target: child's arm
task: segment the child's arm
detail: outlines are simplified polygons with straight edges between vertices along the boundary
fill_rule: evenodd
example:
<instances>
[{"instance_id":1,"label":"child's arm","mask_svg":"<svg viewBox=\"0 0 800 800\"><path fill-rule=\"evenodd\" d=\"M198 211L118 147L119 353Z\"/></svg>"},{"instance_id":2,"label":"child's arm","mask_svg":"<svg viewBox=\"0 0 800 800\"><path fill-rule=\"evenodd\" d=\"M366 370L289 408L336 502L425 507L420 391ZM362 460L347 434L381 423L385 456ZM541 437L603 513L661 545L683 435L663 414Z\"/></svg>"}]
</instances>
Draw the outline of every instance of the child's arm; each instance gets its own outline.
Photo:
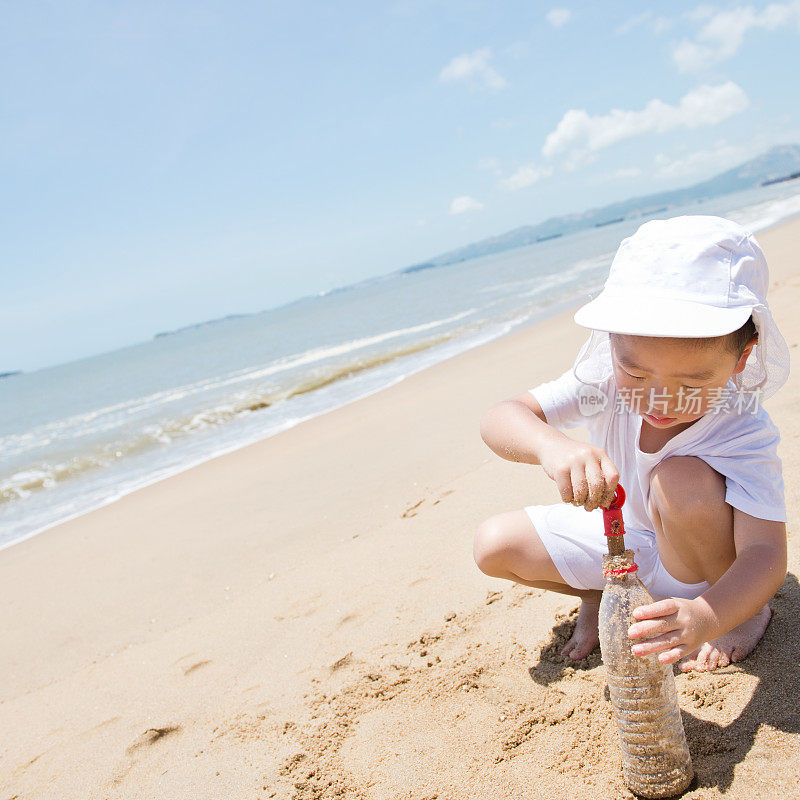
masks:
<instances>
[{"instance_id":1,"label":"child's arm","mask_svg":"<svg viewBox=\"0 0 800 800\"><path fill-rule=\"evenodd\" d=\"M654 636L651 640L634 645L635 656L658 652L661 663L672 663L691 653L704 643L725 634L760 611L780 587L787 573L787 548L785 523L759 519L734 508L734 539L737 556L727 571L702 595L693 600L670 598L635 609L633 615L639 621L630 627L629 634L632 639Z\"/></svg>"},{"instance_id":2,"label":"child's arm","mask_svg":"<svg viewBox=\"0 0 800 800\"><path fill-rule=\"evenodd\" d=\"M481 420L480 430L483 441L499 456L510 461L541 465L549 477L556 482L562 501L584 506L586 510L608 505L613 498L619 476L617 469L609 457L602 449L571 439L547 423L545 415L539 403L530 392L501 402L490 409Z\"/></svg>"}]
</instances>

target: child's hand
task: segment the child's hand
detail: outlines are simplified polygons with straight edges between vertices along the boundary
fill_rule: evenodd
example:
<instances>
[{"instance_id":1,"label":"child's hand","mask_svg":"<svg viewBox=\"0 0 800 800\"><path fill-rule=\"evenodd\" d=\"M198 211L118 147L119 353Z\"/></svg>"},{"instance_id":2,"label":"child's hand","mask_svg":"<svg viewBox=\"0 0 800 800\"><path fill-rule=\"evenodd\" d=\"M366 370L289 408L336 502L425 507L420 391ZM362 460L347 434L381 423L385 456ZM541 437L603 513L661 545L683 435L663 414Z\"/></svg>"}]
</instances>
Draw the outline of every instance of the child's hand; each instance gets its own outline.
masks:
<instances>
[{"instance_id":1,"label":"child's hand","mask_svg":"<svg viewBox=\"0 0 800 800\"><path fill-rule=\"evenodd\" d=\"M669 598L646 605L637 607L632 614L637 621L629 627L628 634L631 639L638 640L648 637L647 640L632 645L632 653L638 657L658 652L658 660L664 664L673 663L695 651L705 642L716 637L716 623L708 606L695 600L679 598Z\"/></svg>"},{"instance_id":2,"label":"child's hand","mask_svg":"<svg viewBox=\"0 0 800 800\"><path fill-rule=\"evenodd\" d=\"M607 507L613 499L619 477L618 470L605 451L597 447L564 437L551 443L540 456L540 463L549 477L556 482L562 501L578 506L582 505L588 512L601 506Z\"/></svg>"}]
</instances>

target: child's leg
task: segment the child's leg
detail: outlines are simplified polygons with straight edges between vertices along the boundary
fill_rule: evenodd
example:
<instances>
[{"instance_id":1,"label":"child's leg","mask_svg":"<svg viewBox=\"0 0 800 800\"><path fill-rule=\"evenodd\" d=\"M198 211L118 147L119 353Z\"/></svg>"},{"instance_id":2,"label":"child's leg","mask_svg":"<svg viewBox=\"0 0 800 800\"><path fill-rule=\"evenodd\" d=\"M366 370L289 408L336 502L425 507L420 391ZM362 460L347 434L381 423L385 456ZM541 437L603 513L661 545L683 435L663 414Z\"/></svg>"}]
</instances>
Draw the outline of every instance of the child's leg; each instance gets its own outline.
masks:
<instances>
[{"instance_id":1,"label":"child's leg","mask_svg":"<svg viewBox=\"0 0 800 800\"><path fill-rule=\"evenodd\" d=\"M700 458L689 456L669 457L658 464L651 475L649 508L655 527L660 557L665 568L677 580L690 583L704 581L713 584L726 572L736 558L733 530L733 509L725 500L725 479ZM752 651L762 637L771 615L768 604L758 613L720 638L705 644L696 652L680 663L684 672L692 669L711 670L742 659Z\"/></svg>"},{"instance_id":2,"label":"child's leg","mask_svg":"<svg viewBox=\"0 0 800 800\"><path fill-rule=\"evenodd\" d=\"M580 597L582 601L580 612L573 635L562 650L562 654L576 660L585 657L598 645L598 611L601 591L578 589L565 583L549 555L531 520L523 509L499 514L489 518L480 525L474 540L474 557L478 566L485 574L514 581L525 585Z\"/></svg>"}]
</instances>

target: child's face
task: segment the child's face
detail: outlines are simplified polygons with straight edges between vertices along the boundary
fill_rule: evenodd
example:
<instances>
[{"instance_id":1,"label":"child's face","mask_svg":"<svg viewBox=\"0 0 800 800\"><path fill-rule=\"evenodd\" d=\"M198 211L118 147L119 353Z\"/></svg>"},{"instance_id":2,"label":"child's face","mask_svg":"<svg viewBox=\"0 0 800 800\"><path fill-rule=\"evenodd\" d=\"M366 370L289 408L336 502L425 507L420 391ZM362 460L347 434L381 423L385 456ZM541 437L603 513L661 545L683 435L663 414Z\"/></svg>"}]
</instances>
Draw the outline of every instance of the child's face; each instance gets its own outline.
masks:
<instances>
[{"instance_id":1,"label":"child's face","mask_svg":"<svg viewBox=\"0 0 800 800\"><path fill-rule=\"evenodd\" d=\"M731 376L743 370L748 356L756 342L752 340L740 357L726 347L725 342L717 341L699 346L680 338L646 337L611 333L611 352L617 388L627 407L655 428L665 429L696 421L713 408Z\"/></svg>"}]
</instances>

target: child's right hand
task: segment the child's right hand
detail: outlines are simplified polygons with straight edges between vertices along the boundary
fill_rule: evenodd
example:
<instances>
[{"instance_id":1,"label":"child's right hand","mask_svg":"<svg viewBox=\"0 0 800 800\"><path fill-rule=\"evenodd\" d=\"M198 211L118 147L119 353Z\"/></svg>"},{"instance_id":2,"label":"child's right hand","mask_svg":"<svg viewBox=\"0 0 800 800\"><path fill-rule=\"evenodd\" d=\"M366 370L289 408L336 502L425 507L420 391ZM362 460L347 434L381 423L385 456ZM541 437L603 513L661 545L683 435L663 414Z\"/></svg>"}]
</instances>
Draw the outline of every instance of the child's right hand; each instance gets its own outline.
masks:
<instances>
[{"instance_id":1,"label":"child's right hand","mask_svg":"<svg viewBox=\"0 0 800 800\"><path fill-rule=\"evenodd\" d=\"M588 512L599 507L607 507L613 499L619 477L618 470L605 451L592 445L563 437L563 439L551 442L540 456L540 462L546 473L556 483L563 502L578 506L582 505Z\"/></svg>"}]
</instances>

